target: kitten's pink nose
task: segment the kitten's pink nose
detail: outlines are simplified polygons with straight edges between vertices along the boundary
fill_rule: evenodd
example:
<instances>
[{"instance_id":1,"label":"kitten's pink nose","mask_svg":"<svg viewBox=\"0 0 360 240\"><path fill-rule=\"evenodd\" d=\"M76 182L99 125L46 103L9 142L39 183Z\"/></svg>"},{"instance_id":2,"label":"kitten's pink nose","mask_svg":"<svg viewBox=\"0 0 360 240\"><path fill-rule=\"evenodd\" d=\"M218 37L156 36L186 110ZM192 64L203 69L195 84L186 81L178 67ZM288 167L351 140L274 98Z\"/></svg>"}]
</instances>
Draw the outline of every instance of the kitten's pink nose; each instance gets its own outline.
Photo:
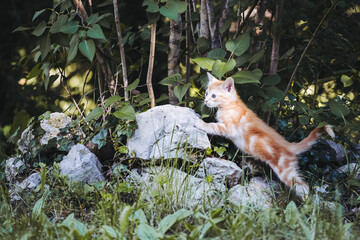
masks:
<instances>
[{"instance_id":1,"label":"kitten's pink nose","mask_svg":"<svg viewBox=\"0 0 360 240\"><path fill-rule=\"evenodd\" d=\"M206 105L208 101L207 100L203 101L205 102Z\"/></svg>"}]
</instances>

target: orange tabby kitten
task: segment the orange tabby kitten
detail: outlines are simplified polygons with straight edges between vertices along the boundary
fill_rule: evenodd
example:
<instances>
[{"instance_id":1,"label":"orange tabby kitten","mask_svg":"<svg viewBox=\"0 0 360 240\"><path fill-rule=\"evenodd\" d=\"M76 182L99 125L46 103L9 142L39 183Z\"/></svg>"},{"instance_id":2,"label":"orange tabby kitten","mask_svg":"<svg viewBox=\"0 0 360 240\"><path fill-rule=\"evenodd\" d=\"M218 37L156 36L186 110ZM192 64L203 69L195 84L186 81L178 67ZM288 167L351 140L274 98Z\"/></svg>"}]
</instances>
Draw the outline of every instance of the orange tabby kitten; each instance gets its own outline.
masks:
<instances>
[{"instance_id":1,"label":"orange tabby kitten","mask_svg":"<svg viewBox=\"0 0 360 240\"><path fill-rule=\"evenodd\" d=\"M284 184L290 186L294 185L297 194L302 197L308 197L309 188L305 181L299 176L298 170L297 155L309 149L320 136L324 130L332 137L336 136L329 125L322 128L317 128L312 131L309 136L298 143L291 143L287 141L273 129L264 122L252 111L247 107L237 94L234 84L234 81L231 77L221 82L208 73L209 82L207 90L205 94L205 104L209 107L214 108L218 108L217 115L217 123L206 123L199 119L195 124L196 127L212 135L220 135L228 138L233 141L236 146L243 151L258 158L263 161L269 164L270 166Z\"/></svg>"}]
</instances>

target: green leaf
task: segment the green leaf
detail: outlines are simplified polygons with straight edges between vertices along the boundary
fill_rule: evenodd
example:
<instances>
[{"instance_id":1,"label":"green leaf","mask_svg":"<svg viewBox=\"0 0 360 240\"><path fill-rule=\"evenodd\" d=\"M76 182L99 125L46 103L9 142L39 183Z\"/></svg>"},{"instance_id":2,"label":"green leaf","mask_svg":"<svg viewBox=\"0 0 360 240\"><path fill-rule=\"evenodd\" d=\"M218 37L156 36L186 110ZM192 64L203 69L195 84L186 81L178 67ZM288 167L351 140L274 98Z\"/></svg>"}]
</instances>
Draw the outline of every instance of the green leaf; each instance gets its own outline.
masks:
<instances>
[{"instance_id":1,"label":"green leaf","mask_svg":"<svg viewBox=\"0 0 360 240\"><path fill-rule=\"evenodd\" d=\"M341 82L342 82L344 87L348 87L352 85L353 83L353 82L352 78L344 74L341 76Z\"/></svg>"},{"instance_id":2,"label":"green leaf","mask_svg":"<svg viewBox=\"0 0 360 240\"><path fill-rule=\"evenodd\" d=\"M125 206L121 213L119 220L121 233L121 238L124 238L125 232L128 227L129 217L132 211L133 210L131 206Z\"/></svg>"},{"instance_id":3,"label":"green leaf","mask_svg":"<svg viewBox=\"0 0 360 240\"><path fill-rule=\"evenodd\" d=\"M127 86L125 90L127 91L131 91L137 88L139 84L140 80L138 77L137 79Z\"/></svg>"},{"instance_id":4,"label":"green leaf","mask_svg":"<svg viewBox=\"0 0 360 240\"><path fill-rule=\"evenodd\" d=\"M59 29L59 33L60 32L67 34L73 34L77 32L79 28L79 26L80 26L78 21L68 21L66 25L62 25Z\"/></svg>"},{"instance_id":5,"label":"green leaf","mask_svg":"<svg viewBox=\"0 0 360 240\"><path fill-rule=\"evenodd\" d=\"M301 115L299 118L299 121L301 125L307 125L308 124L310 119L309 116L305 115Z\"/></svg>"},{"instance_id":6,"label":"green leaf","mask_svg":"<svg viewBox=\"0 0 360 240\"><path fill-rule=\"evenodd\" d=\"M95 24L92 28L87 31L87 35L91 38L95 39L104 40L106 41L107 40L101 28L98 24Z\"/></svg>"},{"instance_id":7,"label":"green leaf","mask_svg":"<svg viewBox=\"0 0 360 240\"><path fill-rule=\"evenodd\" d=\"M231 54L238 56L242 55L249 47L250 45L250 37L249 33L245 33L241 35L234 40L228 40L225 45L226 49L231 52Z\"/></svg>"},{"instance_id":8,"label":"green leaf","mask_svg":"<svg viewBox=\"0 0 360 240\"><path fill-rule=\"evenodd\" d=\"M281 79L281 77L277 74L273 74L275 75L270 75L264 78L262 81L263 86L274 86L280 83Z\"/></svg>"},{"instance_id":9,"label":"green leaf","mask_svg":"<svg viewBox=\"0 0 360 240\"><path fill-rule=\"evenodd\" d=\"M329 102L329 106L332 114L333 114L339 117L343 117L342 118L350 113L350 112L349 108L345 105L341 103L334 100L330 100Z\"/></svg>"},{"instance_id":10,"label":"green leaf","mask_svg":"<svg viewBox=\"0 0 360 240\"><path fill-rule=\"evenodd\" d=\"M14 33L19 31L24 31L33 29L29 27L25 27L19 26L21 27L18 27L11 32Z\"/></svg>"},{"instance_id":11,"label":"green leaf","mask_svg":"<svg viewBox=\"0 0 360 240\"><path fill-rule=\"evenodd\" d=\"M163 79L158 83L162 85L170 86L177 83L181 83L182 81L182 75L178 73L174 74L173 74Z\"/></svg>"},{"instance_id":12,"label":"green leaf","mask_svg":"<svg viewBox=\"0 0 360 240\"><path fill-rule=\"evenodd\" d=\"M260 80L263 74L261 70L260 69L256 69L252 71L248 71L246 70L240 71L235 74L231 76L237 84L255 83L259 83Z\"/></svg>"},{"instance_id":13,"label":"green leaf","mask_svg":"<svg viewBox=\"0 0 360 240\"><path fill-rule=\"evenodd\" d=\"M92 62L95 54L95 46L94 41L90 39L91 40L85 40L81 41L79 45L79 49L82 54L83 55L88 58L89 61Z\"/></svg>"},{"instance_id":14,"label":"green leaf","mask_svg":"<svg viewBox=\"0 0 360 240\"><path fill-rule=\"evenodd\" d=\"M251 56L248 54L242 54L242 55L238 57L234 60L236 60L236 67L240 67L241 66L247 62L248 62Z\"/></svg>"},{"instance_id":15,"label":"green leaf","mask_svg":"<svg viewBox=\"0 0 360 240\"><path fill-rule=\"evenodd\" d=\"M36 36L41 36L44 32L46 30L46 26L47 26L45 21L41 21L34 30L31 34L32 34Z\"/></svg>"},{"instance_id":16,"label":"green leaf","mask_svg":"<svg viewBox=\"0 0 360 240\"><path fill-rule=\"evenodd\" d=\"M317 127L318 128L322 128L326 126L327 124L328 126L328 123L324 121L323 121L319 123Z\"/></svg>"},{"instance_id":17,"label":"green leaf","mask_svg":"<svg viewBox=\"0 0 360 240\"><path fill-rule=\"evenodd\" d=\"M140 240L155 240L164 238L162 233L157 231L151 226L145 223L141 223L136 227L135 231L137 236Z\"/></svg>"},{"instance_id":18,"label":"green leaf","mask_svg":"<svg viewBox=\"0 0 360 240\"><path fill-rule=\"evenodd\" d=\"M42 71L40 67L41 67L41 64L39 63L35 65L27 76L27 77L25 78L30 79L39 75Z\"/></svg>"},{"instance_id":19,"label":"green leaf","mask_svg":"<svg viewBox=\"0 0 360 240\"><path fill-rule=\"evenodd\" d=\"M161 220L159 226L159 230L164 234L165 234L167 230L171 228L176 222L181 221L193 214L193 212L185 209L181 209L172 214L167 216Z\"/></svg>"},{"instance_id":20,"label":"green leaf","mask_svg":"<svg viewBox=\"0 0 360 240\"><path fill-rule=\"evenodd\" d=\"M200 53L205 53L210 47L210 42L207 38L203 37L202 37L198 39L197 42L197 49L198 49Z\"/></svg>"},{"instance_id":21,"label":"green leaf","mask_svg":"<svg viewBox=\"0 0 360 240\"><path fill-rule=\"evenodd\" d=\"M33 16L32 21L33 21L47 9L41 9L43 10L36 11L34 15Z\"/></svg>"},{"instance_id":22,"label":"green leaf","mask_svg":"<svg viewBox=\"0 0 360 240\"><path fill-rule=\"evenodd\" d=\"M277 99L279 101L283 99L284 97L284 92L278 88L274 86L270 86L272 87L265 87L263 88L265 92L268 97Z\"/></svg>"},{"instance_id":23,"label":"green leaf","mask_svg":"<svg viewBox=\"0 0 360 240\"><path fill-rule=\"evenodd\" d=\"M85 121L88 122L99 117L100 116L104 113L104 109L102 107L98 107L94 109L86 116Z\"/></svg>"},{"instance_id":24,"label":"green leaf","mask_svg":"<svg viewBox=\"0 0 360 240\"><path fill-rule=\"evenodd\" d=\"M76 34L74 34L71 39L70 42L70 47L68 51L67 64L69 64L76 56L78 51L79 41L79 36Z\"/></svg>"},{"instance_id":25,"label":"green leaf","mask_svg":"<svg viewBox=\"0 0 360 240\"><path fill-rule=\"evenodd\" d=\"M98 150L99 149L106 145L107 141L106 142L107 138L107 135L108 131L104 128L102 128L99 132L99 133L94 136L91 141L95 144L99 145L98 146Z\"/></svg>"},{"instance_id":26,"label":"green leaf","mask_svg":"<svg viewBox=\"0 0 360 240\"><path fill-rule=\"evenodd\" d=\"M135 112L134 108L130 105L126 105L119 110L113 113L114 116L119 119L124 120L134 120L136 119Z\"/></svg>"},{"instance_id":27,"label":"green leaf","mask_svg":"<svg viewBox=\"0 0 360 240\"><path fill-rule=\"evenodd\" d=\"M101 228L105 233L107 236L113 239L120 239L120 232L115 229L112 227L107 225L103 225Z\"/></svg>"},{"instance_id":28,"label":"green leaf","mask_svg":"<svg viewBox=\"0 0 360 240\"><path fill-rule=\"evenodd\" d=\"M51 44L51 41L48 35L47 35L42 38L41 37L40 43L40 47L41 57L42 61L44 61L46 57L49 52Z\"/></svg>"},{"instance_id":29,"label":"green leaf","mask_svg":"<svg viewBox=\"0 0 360 240\"><path fill-rule=\"evenodd\" d=\"M226 54L226 51L224 49L220 48L215 48L217 49L214 49L208 52L207 57L209 58L216 59L214 60L220 59L220 60L225 58Z\"/></svg>"},{"instance_id":30,"label":"green leaf","mask_svg":"<svg viewBox=\"0 0 360 240\"><path fill-rule=\"evenodd\" d=\"M115 95L107 99L106 100L104 106L106 108L111 105L117 102L119 102L123 99L118 95Z\"/></svg>"},{"instance_id":31,"label":"green leaf","mask_svg":"<svg viewBox=\"0 0 360 240\"><path fill-rule=\"evenodd\" d=\"M84 237L84 236L88 234L89 231L84 223L81 222L76 219L75 220L74 213L71 213L61 224L60 226L64 226L68 228L69 230L73 231L77 234ZM73 234L76 236L74 233ZM82 239L84 239L83 237Z\"/></svg>"},{"instance_id":32,"label":"green leaf","mask_svg":"<svg viewBox=\"0 0 360 240\"><path fill-rule=\"evenodd\" d=\"M210 58L196 58L192 60L194 61L194 62L200 66L200 68L201 68L208 71L212 71L212 67L215 62L216 61Z\"/></svg>"},{"instance_id":33,"label":"green leaf","mask_svg":"<svg viewBox=\"0 0 360 240\"><path fill-rule=\"evenodd\" d=\"M15 114L9 133L9 135L11 135L15 134L16 135L12 136L11 142L12 140L15 144L20 137L20 135L26 128L30 119L30 117L26 110L22 109ZM9 139L10 141L10 138Z\"/></svg>"},{"instance_id":34,"label":"green leaf","mask_svg":"<svg viewBox=\"0 0 360 240\"><path fill-rule=\"evenodd\" d=\"M178 98L179 102L182 102L182 100L189 88L190 88L191 84L192 83L187 83L186 85L182 85L176 86L174 88L174 93L177 98Z\"/></svg>"},{"instance_id":35,"label":"green leaf","mask_svg":"<svg viewBox=\"0 0 360 240\"><path fill-rule=\"evenodd\" d=\"M220 60L216 60L212 67L212 73L219 79L221 79L224 74L228 72L233 70L236 64L236 61L233 59L231 59L227 62L223 62Z\"/></svg>"},{"instance_id":36,"label":"green leaf","mask_svg":"<svg viewBox=\"0 0 360 240\"><path fill-rule=\"evenodd\" d=\"M68 16L66 15L60 15L58 19L56 21L52 27L51 25L50 32L50 33L54 33L59 32L61 27L62 27L67 24Z\"/></svg>"},{"instance_id":37,"label":"green leaf","mask_svg":"<svg viewBox=\"0 0 360 240\"><path fill-rule=\"evenodd\" d=\"M294 225L299 222L299 215L300 215L295 203L292 200L287 206L284 212L285 216L285 220L290 226L290 227Z\"/></svg>"},{"instance_id":38,"label":"green leaf","mask_svg":"<svg viewBox=\"0 0 360 240\"><path fill-rule=\"evenodd\" d=\"M161 7L160 10L160 14L164 16L172 19L176 21L178 20L178 14L185 12L187 8L187 3L180 1L174 0L170 0L169 2L168 0L166 5Z\"/></svg>"},{"instance_id":39,"label":"green leaf","mask_svg":"<svg viewBox=\"0 0 360 240\"><path fill-rule=\"evenodd\" d=\"M250 63L250 65L259 61L263 56L265 52L265 49L262 49L250 57L249 61Z\"/></svg>"},{"instance_id":40,"label":"green leaf","mask_svg":"<svg viewBox=\"0 0 360 240\"><path fill-rule=\"evenodd\" d=\"M35 204L32 210L32 218L35 219L38 217L39 217L43 210L44 204L44 199L43 197L39 199Z\"/></svg>"},{"instance_id":41,"label":"green leaf","mask_svg":"<svg viewBox=\"0 0 360 240\"><path fill-rule=\"evenodd\" d=\"M145 0L142 5L143 6L147 6L146 11L152 13L154 13L159 12L159 8L157 2L156 2L153 0Z\"/></svg>"}]
</instances>

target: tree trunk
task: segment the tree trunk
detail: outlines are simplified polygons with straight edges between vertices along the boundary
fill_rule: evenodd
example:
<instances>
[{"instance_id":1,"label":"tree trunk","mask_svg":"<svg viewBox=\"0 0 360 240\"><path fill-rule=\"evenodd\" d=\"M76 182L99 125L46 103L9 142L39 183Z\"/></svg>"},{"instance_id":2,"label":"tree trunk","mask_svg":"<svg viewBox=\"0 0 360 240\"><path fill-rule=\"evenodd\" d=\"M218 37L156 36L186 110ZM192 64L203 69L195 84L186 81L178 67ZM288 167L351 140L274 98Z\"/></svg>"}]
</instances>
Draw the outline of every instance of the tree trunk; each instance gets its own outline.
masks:
<instances>
[{"instance_id":1,"label":"tree trunk","mask_svg":"<svg viewBox=\"0 0 360 240\"><path fill-rule=\"evenodd\" d=\"M209 39L209 30L208 17L207 8L206 4L207 0L201 0L200 17L200 34L199 36L200 38L203 37L207 39Z\"/></svg>"},{"instance_id":2,"label":"tree trunk","mask_svg":"<svg viewBox=\"0 0 360 240\"><path fill-rule=\"evenodd\" d=\"M221 18L220 18L218 26L219 26L219 32L220 30L223 26L226 20L228 19L228 15L231 13L231 9L229 8L229 4L230 0L226 0L223 2L221 14Z\"/></svg>"},{"instance_id":3,"label":"tree trunk","mask_svg":"<svg viewBox=\"0 0 360 240\"><path fill-rule=\"evenodd\" d=\"M150 101L151 99L151 108L155 107L155 98L153 89L152 84L152 77L154 62L155 51L156 35L156 23L153 23L151 27L151 36L150 47L149 60L147 76L147 85Z\"/></svg>"},{"instance_id":4,"label":"tree trunk","mask_svg":"<svg viewBox=\"0 0 360 240\"><path fill-rule=\"evenodd\" d=\"M280 37L281 29L281 18L283 6L283 0L277 0L276 3L276 10L273 24L274 24L272 33L273 39L272 50L271 55L270 66L269 75L272 75L277 73L278 60L279 56Z\"/></svg>"},{"instance_id":5,"label":"tree trunk","mask_svg":"<svg viewBox=\"0 0 360 240\"><path fill-rule=\"evenodd\" d=\"M181 16L182 15L178 14L178 21L170 20L170 31L169 44L168 65L168 76L180 72L179 61L180 47L181 41L182 27L182 23ZM173 105L175 105L179 103L178 99L177 98L174 93L174 88L177 84L173 84L173 85L168 87L169 95L169 103Z\"/></svg>"},{"instance_id":6,"label":"tree trunk","mask_svg":"<svg viewBox=\"0 0 360 240\"><path fill-rule=\"evenodd\" d=\"M220 40L219 38L217 26L214 15L214 11L213 0L210 0L206 1L206 2L208 18L208 21L210 33L211 43L211 49L219 48L220 46Z\"/></svg>"},{"instance_id":7,"label":"tree trunk","mask_svg":"<svg viewBox=\"0 0 360 240\"><path fill-rule=\"evenodd\" d=\"M114 15L117 32L119 48L120 50L121 63L122 67L123 79L124 95L125 101L128 101L128 97L129 97L128 93L126 90L126 89L128 85L128 80L127 73L125 56L124 49L122 41L122 36L119 18L118 7L118 5L117 0L113 0L114 10Z\"/></svg>"}]
</instances>

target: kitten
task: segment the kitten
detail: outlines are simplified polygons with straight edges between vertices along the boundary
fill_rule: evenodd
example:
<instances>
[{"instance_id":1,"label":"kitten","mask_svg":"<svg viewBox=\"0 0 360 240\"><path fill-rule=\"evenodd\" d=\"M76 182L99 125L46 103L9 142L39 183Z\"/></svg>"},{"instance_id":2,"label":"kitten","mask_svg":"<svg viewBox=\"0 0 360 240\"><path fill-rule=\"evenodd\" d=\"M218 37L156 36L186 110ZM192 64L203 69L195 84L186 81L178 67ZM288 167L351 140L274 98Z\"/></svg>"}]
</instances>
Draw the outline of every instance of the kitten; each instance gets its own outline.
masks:
<instances>
[{"instance_id":1,"label":"kitten","mask_svg":"<svg viewBox=\"0 0 360 240\"><path fill-rule=\"evenodd\" d=\"M216 135L220 135L230 139L240 150L258 158L263 161L269 164L280 180L290 187L294 184L296 193L303 198L307 197L309 192L309 188L306 182L299 176L298 169L297 154L304 152L310 148L320 136L324 130L334 139L334 132L329 124L323 128L317 128L312 131L309 136L298 143L291 143L287 141L273 129L264 122L252 111L247 107L237 94L232 77L223 81L218 80L208 73L209 83L205 95L205 104L211 108L218 108L217 115L217 123L206 123L200 119L196 121L195 126L209 134Z\"/></svg>"}]
</instances>

